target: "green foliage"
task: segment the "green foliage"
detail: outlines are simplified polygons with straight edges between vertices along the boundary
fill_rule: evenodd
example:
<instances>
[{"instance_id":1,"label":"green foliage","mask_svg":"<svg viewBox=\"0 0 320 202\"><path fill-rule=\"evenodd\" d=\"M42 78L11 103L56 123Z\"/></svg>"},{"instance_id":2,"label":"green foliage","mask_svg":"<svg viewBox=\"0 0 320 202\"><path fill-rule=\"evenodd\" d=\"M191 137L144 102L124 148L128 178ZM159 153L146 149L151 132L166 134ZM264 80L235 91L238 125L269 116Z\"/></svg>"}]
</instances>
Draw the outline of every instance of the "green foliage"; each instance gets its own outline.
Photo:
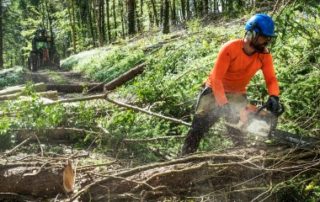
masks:
<instances>
[{"instance_id":1,"label":"green foliage","mask_svg":"<svg viewBox=\"0 0 320 202\"><path fill-rule=\"evenodd\" d=\"M65 107L61 104L48 105L44 104L41 98L36 94L32 83L28 83L22 94L24 96L12 101L7 101L0 106L0 110L4 115L0 117L0 139L2 148L6 148L10 146L14 137L14 129L26 129L39 130L60 127L67 127L83 129L91 129L95 124L95 112L93 106L87 106L85 102L80 102L79 104L72 107ZM78 140L81 142L84 140Z\"/></svg>"},{"instance_id":2,"label":"green foliage","mask_svg":"<svg viewBox=\"0 0 320 202\"><path fill-rule=\"evenodd\" d=\"M90 129L95 123L95 110L93 106L88 106L86 102L81 102L75 107L71 107L67 108L67 114L72 114L72 117L68 116L68 120L64 124L71 127L82 128L86 129Z\"/></svg>"},{"instance_id":3,"label":"green foliage","mask_svg":"<svg viewBox=\"0 0 320 202\"><path fill-rule=\"evenodd\" d=\"M154 138L167 135L178 135L174 132L181 131L186 131L186 127L182 127L177 125L173 125L169 122L147 115L142 114L134 112L130 110L122 111L115 108L111 116L106 119L100 119L101 124L109 133L104 139L104 144L108 146L109 148L114 150L115 155L119 154L122 156L130 156L140 160L144 162L148 162L157 160L161 155L176 154L179 150L179 144L175 141L170 140L166 141L162 141L146 143L135 143L123 144L123 139L143 139ZM154 153L153 149L155 149L160 153Z\"/></svg>"},{"instance_id":4,"label":"green foliage","mask_svg":"<svg viewBox=\"0 0 320 202\"><path fill-rule=\"evenodd\" d=\"M31 87L27 87L23 94L29 97L26 99L20 99L12 101L8 101L5 106L6 112L10 113L14 112L15 114L14 118L10 117L11 123L11 127L16 128L20 128L37 129L55 127L60 125L63 120L65 108L61 105L45 106L39 97L32 90L32 85ZM9 117L3 117L6 119Z\"/></svg>"},{"instance_id":5,"label":"green foliage","mask_svg":"<svg viewBox=\"0 0 320 202\"><path fill-rule=\"evenodd\" d=\"M315 202L319 200L320 194L319 174L300 174L294 178L280 183L275 186L273 191L275 196L276 196L277 201L287 201L298 202L302 201L309 202Z\"/></svg>"},{"instance_id":6,"label":"green foliage","mask_svg":"<svg viewBox=\"0 0 320 202\"><path fill-rule=\"evenodd\" d=\"M104 48L96 49L81 53L70 57L62 62L62 68L67 69L73 69L85 73L89 78L100 81L110 81L125 72L139 63L141 63L144 55L142 51L135 46L129 46L125 47Z\"/></svg>"},{"instance_id":7,"label":"green foliage","mask_svg":"<svg viewBox=\"0 0 320 202\"><path fill-rule=\"evenodd\" d=\"M15 68L7 69L0 71L0 88L3 88L7 86L20 84L22 83L24 79L23 78L24 71L22 67L13 67Z\"/></svg>"}]
</instances>

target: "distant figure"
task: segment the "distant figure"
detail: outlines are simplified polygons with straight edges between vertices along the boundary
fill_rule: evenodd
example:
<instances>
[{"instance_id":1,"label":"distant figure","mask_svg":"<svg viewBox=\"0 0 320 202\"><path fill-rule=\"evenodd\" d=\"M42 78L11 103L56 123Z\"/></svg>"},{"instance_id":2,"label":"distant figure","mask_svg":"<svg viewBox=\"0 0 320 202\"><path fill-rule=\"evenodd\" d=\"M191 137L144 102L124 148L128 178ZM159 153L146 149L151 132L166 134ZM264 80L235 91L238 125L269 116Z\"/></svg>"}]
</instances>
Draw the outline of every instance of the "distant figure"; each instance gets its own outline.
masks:
<instances>
[{"instance_id":1,"label":"distant figure","mask_svg":"<svg viewBox=\"0 0 320 202\"><path fill-rule=\"evenodd\" d=\"M269 97L266 108L275 114L279 109L279 88L275 73L271 54L266 47L271 41L275 37L273 20L267 14L256 14L248 20L245 26L246 33L244 39L239 39L230 41L223 45L218 55L214 66L206 82L206 86L200 94L197 102L196 111L193 119L191 128L188 133L182 149L182 155L184 155L195 152L198 148L201 138L218 119L222 117L231 123L238 123L240 111L247 105L246 88L251 79L258 70L262 70L268 91ZM243 144L243 135L230 127L227 127L230 136L235 145L239 145Z\"/></svg>"}]
</instances>

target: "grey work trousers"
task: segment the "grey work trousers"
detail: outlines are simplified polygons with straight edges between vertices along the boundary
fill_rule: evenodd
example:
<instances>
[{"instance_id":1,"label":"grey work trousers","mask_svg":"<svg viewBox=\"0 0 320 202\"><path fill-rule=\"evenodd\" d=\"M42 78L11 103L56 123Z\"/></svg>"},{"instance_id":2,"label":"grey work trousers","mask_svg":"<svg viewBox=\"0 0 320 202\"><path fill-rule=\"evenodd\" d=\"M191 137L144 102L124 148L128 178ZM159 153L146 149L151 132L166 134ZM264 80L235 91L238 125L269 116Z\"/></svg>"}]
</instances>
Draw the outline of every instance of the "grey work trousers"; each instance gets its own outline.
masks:
<instances>
[{"instance_id":1,"label":"grey work trousers","mask_svg":"<svg viewBox=\"0 0 320 202\"><path fill-rule=\"evenodd\" d=\"M196 107L196 111L192 123L191 129L189 130L182 149L182 155L195 152L198 149L200 141L204 135L204 134L208 132L211 126L218 121L221 117L226 116L221 112L221 108L217 106L214 96L210 87L205 87L198 97ZM233 93L226 93L231 110L231 114L227 115L227 121L233 123L238 123L240 115L240 111L246 107L247 103L247 99L245 94ZM233 143L237 145L242 144L243 139L242 134L238 131L232 128L227 126L228 133L232 139ZM232 119L229 118L232 117Z\"/></svg>"}]
</instances>

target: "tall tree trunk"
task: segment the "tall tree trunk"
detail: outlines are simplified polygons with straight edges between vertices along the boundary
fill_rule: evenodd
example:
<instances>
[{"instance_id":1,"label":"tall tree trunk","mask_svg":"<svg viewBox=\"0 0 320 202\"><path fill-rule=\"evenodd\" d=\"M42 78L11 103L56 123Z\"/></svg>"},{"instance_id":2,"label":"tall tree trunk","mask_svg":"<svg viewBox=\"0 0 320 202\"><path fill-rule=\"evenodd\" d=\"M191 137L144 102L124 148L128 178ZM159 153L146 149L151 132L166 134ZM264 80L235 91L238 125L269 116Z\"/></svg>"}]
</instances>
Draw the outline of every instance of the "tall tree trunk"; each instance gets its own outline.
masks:
<instances>
[{"instance_id":1,"label":"tall tree trunk","mask_svg":"<svg viewBox=\"0 0 320 202\"><path fill-rule=\"evenodd\" d=\"M149 23L149 29L150 31L152 26L153 28L155 21L155 19L152 12L152 6L151 2L147 2L148 7L148 11Z\"/></svg>"},{"instance_id":2,"label":"tall tree trunk","mask_svg":"<svg viewBox=\"0 0 320 202\"><path fill-rule=\"evenodd\" d=\"M176 25L177 23L176 7L176 0L172 0L171 16L172 25Z\"/></svg>"},{"instance_id":3,"label":"tall tree trunk","mask_svg":"<svg viewBox=\"0 0 320 202\"><path fill-rule=\"evenodd\" d=\"M219 13L218 4L218 0L214 0L214 12L215 14Z\"/></svg>"},{"instance_id":4,"label":"tall tree trunk","mask_svg":"<svg viewBox=\"0 0 320 202\"><path fill-rule=\"evenodd\" d=\"M70 17L70 22L72 38L73 48L73 53L76 53L77 51L77 37L76 30L75 19L74 10L75 12L74 5L74 0L69 0L68 12Z\"/></svg>"},{"instance_id":5,"label":"tall tree trunk","mask_svg":"<svg viewBox=\"0 0 320 202\"><path fill-rule=\"evenodd\" d=\"M143 31L144 27L143 26L143 20L144 22L143 18L144 20L143 13L143 9L144 1L142 0L140 0L140 8L139 19L139 23L140 21L138 28L140 32Z\"/></svg>"},{"instance_id":6,"label":"tall tree trunk","mask_svg":"<svg viewBox=\"0 0 320 202\"><path fill-rule=\"evenodd\" d=\"M194 15L198 17L198 13L197 10L198 12L197 0L193 0L193 1Z\"/></svg>"},{"instance_id":7,"label":"tall tree trunk","mask_svg":"<svg viewBox=\"0 0 320 202\"><path fill-rule=\"evenodd\" d=\"M138 1L135 1L135 16L136 14L135 18L136 16L137 31L140 32L141 30L141 25L142 21L141 23L141 18L138 7Z\"/></svg>"},{"instance_id":8,"label":"tall tree trunk","mask_svg":"<svg viewBox=\"0 0 320 202\"><path fill-rule=\"evenodd\" d=\"M98 46L101 47L103 43L102 37L101 24L100 7L100 1L102 0L94 0L94 4L93 6L95 15L96 23L97 34L98 42Z\"/></svg>"},{"instance_id":9,"label":"tall tree trunk","mask_svg":"<svg viewBox=\"0 0 320 202\"><path fill-rule=\"evenodd\" d=\"M121 15L121 24L122 34L122 38L125 38L125 30L124 15L123 2L120 0L119 3L120 10L121 14L120 17Z\"/></svg>"},{"instance_id":10,"label":"tall tree trunk","mask_svg":"<svg viewBox=\"0 0 320 202\"><path fill-rule=\"evenodd\" d=\"M92 43L93 47L96 47L96 35L93 24L93 6L92 8L93 3L92 1L94 0L88 0L88 15L89 21L88 19L89 27L92 39Z\"/></svg>"},{"instance_id":11,"label":"tall tree trunk","mask_svg":"<svg viewBox=\"0 0 320 202\"><path fill-rule=\"evenodd\" d=\"M151 0L152 7L153 11L153 15L157 26L160 26L160 23L158 17L157 8L156 7L155 0Z\"/></svg>"},{"instance_id":12,"label":"tall tree trunk","mask_svg":"<svg viewBox=\"0 0 320 202\"><path fill-rule=\"evenodd\" d=\"M187 20L191 19L191 14L192 16L190 8L190 4L189 0L186 0L186 6L187 16Z\"/></svg>"},{"instance_id":13,"label":"tall tree trunk","mask_svg":"<svg viewBox=\"0 0 320 202\"><path fill-rule=\"evenodd\" d=\"M136 27L135 11L135 0L127 0L128 12L128 34L131 35L135 34L136 32L135 25Z\"/></svg>"},{"instance_id":14,"label":"tall tree trunk","mask_svg":"<svg viewBox=\"0 0 320 202\"><path fill-rule=\"evenodd\" d=\"M203 10L203 1L201 0L198 1L197 10L198 16L202 17L204 15Z\"/></svg>"},{"instance_id":15,"label":"tall tree trunk","mask_svg":"<svg viewBox=\"0 0 320 202\"><path fill-rule=\"evenodd\" d=\"M50 9L48 3L48 1L45 1L45 5L48 19L50 34L51 39L52 43L53 45L54 43L54 37L52 23L52 19Z\"/></svg>"},{"instance_id":16,"label":"tall tree trunk","mask_svg":"<svg viewBox=\"0 0 320 202\"><path fill-rule=\"evenodd\" d=\"M181 0L181 5L182 19L185 20L186 20L186 10L185 5L186 7L185 2L187 0Z\"/></svg>"},{"instance_id":17,"label":"tall tree trunk","mask_svg":"<svg viewBox=\"0 0 320 202\"><path fill-rule=\"evenodd\" d=\"M204 15L208 15L209 9L209 0L203 0L203 13Z\"/></svg>"},{"instance_id":18,"label":"tall tree trunk","mask_svg":"<svg viewBox=\"0 0 320 202\"><path fill-rule=\"evenodd\" d=\"M100 47L104 45L106 37L105 32L105 23L104 6L104 0L98 0L98 25L99 29L98 27L99 33L99 45Z\"/></svg>"},{"instance_id":19,"label":"tall tree trunk","mask_svg":"<svg viewBox=\"0 0 320 202\"><path fill-rule=\"evenodd\" d=\"M117 25L116 10L116 0L113 0L113 8L112 6L113 13L114 27L114 35L116 39L117 37Z\"/></svg>"},{"instance_id":20,"label":"tall tree trunk","mask_svg":"<svg viewBox=\"0 0 320 202\"><path fill-rule=\"evenodd\" d=\"M4 35L3 30L3 13L2 4L2 0L0 0L0 69L3 69L4 67L3 51L3 39Z\"/></svg>"},{"instance_id":21,"label":"tall tree trunk","mask_svg":"<svg viewBox=\"0 0 320 202\"><path fill-rule=\"evenodd\" d=\"M160 24L163 25L164 11L164 0L161 0L160 16Z\"/></svg>"},{"instance_id":22,"label":"tall tree trunk","mask_svg":"<svg viewBox=\"0 0 320 202\"><path fill-rule=\"evenodd\" d=\"M224 13L225 11L225 1L223 0L221 2L221 13Z\"/></svg>"},{"instance_id":23,"label":"tall tree trunk","mask_svg":"<svg viewBox=\"0 0 320 202\"><path fill-rule=\"evenodd\" d=\"M164 7L163 5L164 10L163 13L164 11L163 27L163 34L167 34L170 33L169 15L170 11L170 4L169 0L164 0Z\"/></svg>"},{"instance_id":24,"label":"tall tree trunk","mask_svg":"<svg viewBox=\"0 0 320 202\"><path fill-rule=\"evenodd\" d=\"M111 29L110 16L110 3L109 5L110 0L106 0L106 11L107 25L108 41L110 44L112 41Z\"/></svg>"}]
</instances>

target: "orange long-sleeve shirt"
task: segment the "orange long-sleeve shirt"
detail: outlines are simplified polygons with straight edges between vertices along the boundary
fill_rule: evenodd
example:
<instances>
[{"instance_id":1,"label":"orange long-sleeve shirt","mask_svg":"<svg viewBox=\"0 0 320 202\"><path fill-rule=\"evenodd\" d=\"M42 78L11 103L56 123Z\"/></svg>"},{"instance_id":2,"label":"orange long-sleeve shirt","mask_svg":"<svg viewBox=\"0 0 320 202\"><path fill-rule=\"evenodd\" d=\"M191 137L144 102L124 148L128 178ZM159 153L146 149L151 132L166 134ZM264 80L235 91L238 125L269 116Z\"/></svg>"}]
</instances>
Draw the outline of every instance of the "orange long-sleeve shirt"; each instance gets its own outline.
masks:
<instances>
[{"instance_id":1,"label":"orange long-sleeve shirt","mask_svg":"<svg viewBox=\"0 0 320 202\"><path fill-rule=\"evenodd\" d=\"M267 53L268 54L255 53L249 57L243 50L244 45L244 41L241 39L230 41L223 46L219 53L213 69L212 70L207 80L206 84L211 87L217 103L220 106L226 104L228 101L226 97L225 93L246 93L246 87L249 83L251 79L260 68L262 70L268 91L269 95L279 96L279 87L278 82L276 78L271 54Z\"/></svg>"}]
</instances>

